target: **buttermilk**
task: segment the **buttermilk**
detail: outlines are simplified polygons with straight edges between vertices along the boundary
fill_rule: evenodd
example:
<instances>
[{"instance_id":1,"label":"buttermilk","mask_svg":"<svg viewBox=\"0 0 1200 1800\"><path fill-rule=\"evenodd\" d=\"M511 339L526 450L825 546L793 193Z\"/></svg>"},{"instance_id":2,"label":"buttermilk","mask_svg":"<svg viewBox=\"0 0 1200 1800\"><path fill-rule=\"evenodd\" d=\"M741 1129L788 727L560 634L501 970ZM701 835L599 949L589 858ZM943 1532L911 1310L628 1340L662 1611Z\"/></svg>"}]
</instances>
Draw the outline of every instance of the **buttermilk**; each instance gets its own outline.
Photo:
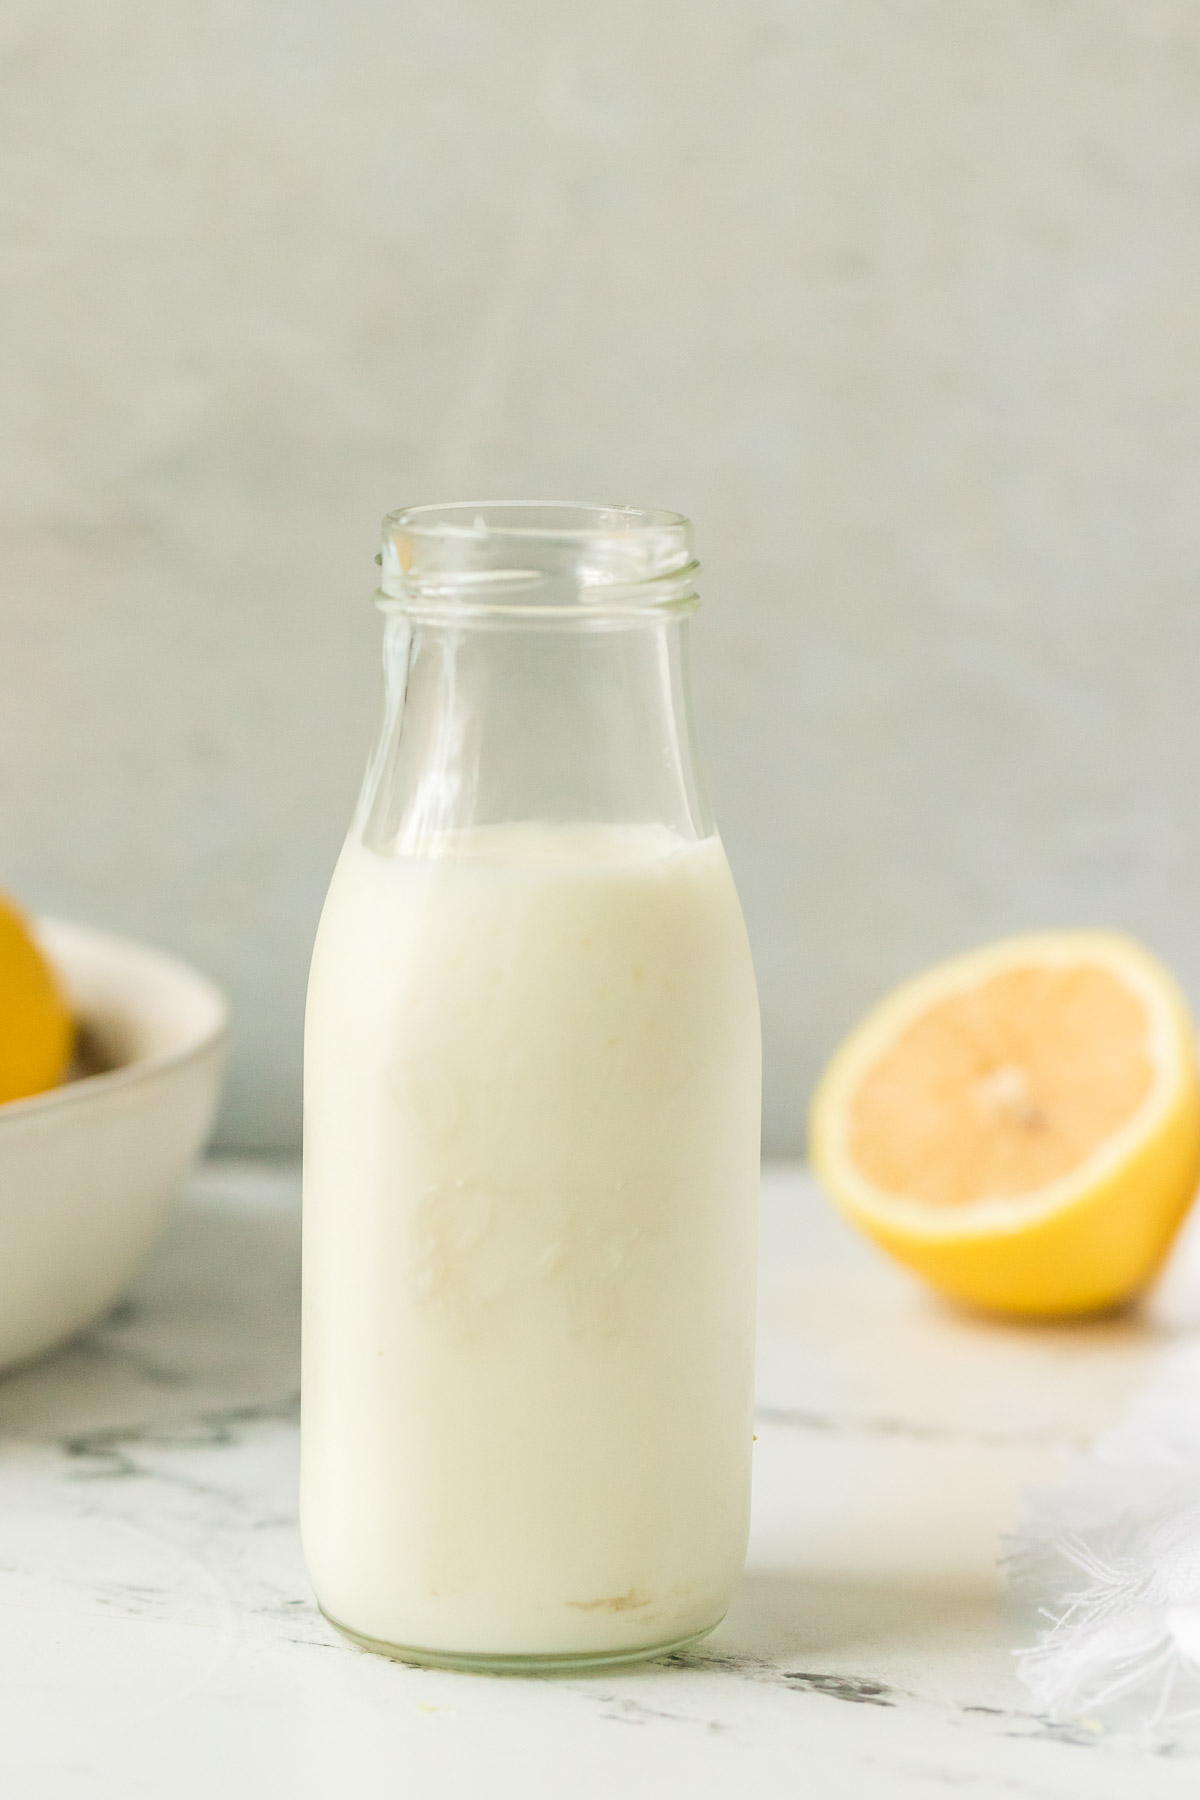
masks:
<instances>
[{"instance_id":1,"label":"buttermilk","mask_svg":"<svg viewBox=\"0 0 1200 1800\"><path fill-rule=\"evenodd\" d=\"M748 1513L760 1064L757 1007L746 935L727 861L715 835L691 842L660 826L533 824L487 826L434 835L416 856L382 854L351 838L330 889L314 952L306 1029L305 1279L302 1519L306 1557L321 1606L337 1624L375 1647L457 1656L598 1656L685 1641L721 1618L743 1565Z\"/></svg>"}]
</instances>

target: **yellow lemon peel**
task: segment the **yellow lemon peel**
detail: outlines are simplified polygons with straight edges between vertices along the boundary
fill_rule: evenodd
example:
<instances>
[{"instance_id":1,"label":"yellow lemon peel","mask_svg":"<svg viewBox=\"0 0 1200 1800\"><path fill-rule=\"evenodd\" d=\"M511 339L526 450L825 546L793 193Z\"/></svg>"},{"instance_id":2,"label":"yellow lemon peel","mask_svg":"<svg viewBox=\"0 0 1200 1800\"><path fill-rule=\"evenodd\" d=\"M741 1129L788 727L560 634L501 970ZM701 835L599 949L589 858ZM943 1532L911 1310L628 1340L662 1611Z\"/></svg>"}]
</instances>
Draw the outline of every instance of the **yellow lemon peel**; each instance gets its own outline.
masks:
<instances>
[{"instance_id":1,"label":"yellow lemon peel","mask_svg":"<svg viewBox=\"0 0 1200 1800\"><path fill-rule=\"evenodd\" d=\"M72 1054L74 1031L68 1006L51 967L35 939L27 921L13 903L0 894L0 1103L35 1095L60 1083Z\"/></svg>"}]
</instances>

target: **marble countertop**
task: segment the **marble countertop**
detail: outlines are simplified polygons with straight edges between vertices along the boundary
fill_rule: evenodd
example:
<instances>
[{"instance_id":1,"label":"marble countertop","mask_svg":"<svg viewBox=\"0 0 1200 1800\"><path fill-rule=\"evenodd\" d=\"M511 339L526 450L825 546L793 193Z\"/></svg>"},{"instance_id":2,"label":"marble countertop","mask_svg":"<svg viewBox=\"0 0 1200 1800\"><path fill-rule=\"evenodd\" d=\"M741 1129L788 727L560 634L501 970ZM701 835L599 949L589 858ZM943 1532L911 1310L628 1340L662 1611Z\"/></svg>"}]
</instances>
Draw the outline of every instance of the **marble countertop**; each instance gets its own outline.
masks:
<instances>
[{"instance_id":1,"label":"marble countertop","mask_svg":"<svg viewBox=\"0 0 1200 1800\"><path fill-rule=\"evenodd\" d=\"M292 1167L211 1162L196 1177L130 1299L82 1342L0 1385L0 1786L15 1800L240 1800L247 1796L524 1800L568 1794L575 1800L814 1796L814 1800L903 1800L955 1790L978 1800L1108 1800L1196 1794L1200 1757L1170 1739L1137 1751L1093 1728L1056 1726L1036 1715L1015 1676L1012 1654L1031 1626L1008 1610L997 1557L1023 1487L1052 1479L1064 1452L1110 1422L1145 1377L1171 1322L1112 1321L1075 1329L1023 1329L966 1320L931 1301L844 1229L797 1169L771 1168L764 1178L762 1330L754 1528L746 1579L725 1625L696 1652L623 1672L571 1679L513 1680L410 1669L358 1653L335 1638L312 1604L296 1533L298 1180Z\"/></svg>"}]
</instances>

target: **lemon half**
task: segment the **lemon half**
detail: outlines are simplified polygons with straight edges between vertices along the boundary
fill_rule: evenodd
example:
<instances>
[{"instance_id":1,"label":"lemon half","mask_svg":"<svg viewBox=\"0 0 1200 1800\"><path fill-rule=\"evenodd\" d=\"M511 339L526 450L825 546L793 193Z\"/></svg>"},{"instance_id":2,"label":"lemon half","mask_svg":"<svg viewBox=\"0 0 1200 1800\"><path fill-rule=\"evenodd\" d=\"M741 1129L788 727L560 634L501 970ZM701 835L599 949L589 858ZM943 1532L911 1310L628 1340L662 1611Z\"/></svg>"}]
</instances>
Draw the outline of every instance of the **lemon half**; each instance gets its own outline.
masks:
<instances>
[{"instance_id":1,"label":"lemon half","mask_svg":"<svg viewBox=\"0 0 1200 1800\"><path fill-rule=\"evenodd\" d=\"M53 1087L63 1078L72 1052L74 1032L69 1010L56 978L21 912L0 894L0 1102L26 1097Z\"/></svg>"},{"instance_id":2,"label":"lemon half","mask_svg":"<svg viewBox=\"0 0 1200 1800\"><path fill-rule=\"evenodd\" d=\"M1064 1315L1108 1308L1144 1289L1160 1264L1200 1181L1200 1081L1192 1019L1176 984L1156 959L1129 938L1103 932L1062 932L1020 936L953 959L906 983L882 1001L840 1047L817 1087L810 1118L810 1154L817 1176L846 1214L889 1252L946 1294L985 1308L1027 1315Z\"/></svg>"}]
</instances>

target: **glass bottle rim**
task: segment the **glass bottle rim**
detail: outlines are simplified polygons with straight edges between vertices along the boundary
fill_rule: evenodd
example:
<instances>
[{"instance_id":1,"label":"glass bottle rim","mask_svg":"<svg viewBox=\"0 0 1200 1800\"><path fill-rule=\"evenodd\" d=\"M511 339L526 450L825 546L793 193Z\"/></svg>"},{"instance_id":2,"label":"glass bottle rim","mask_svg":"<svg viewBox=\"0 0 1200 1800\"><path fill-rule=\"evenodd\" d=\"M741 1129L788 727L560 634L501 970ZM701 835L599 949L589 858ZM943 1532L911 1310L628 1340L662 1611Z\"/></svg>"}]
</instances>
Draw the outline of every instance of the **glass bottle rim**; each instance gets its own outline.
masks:
<instances>
[{"instance_id":1,"label":"glass bottle rim","mask_svg":"<svg viewBox=\"0 0 1200 1800\"><path fill-rule=\"evenodd\" d=\"M384 517L379 603L386 608L419 615L524 619L536 622L614 619L693 610L698 604L691 523L684 515L663 509L575 502L517 501L461 502L401 507Z\"/></svg>"}]
</instances>

